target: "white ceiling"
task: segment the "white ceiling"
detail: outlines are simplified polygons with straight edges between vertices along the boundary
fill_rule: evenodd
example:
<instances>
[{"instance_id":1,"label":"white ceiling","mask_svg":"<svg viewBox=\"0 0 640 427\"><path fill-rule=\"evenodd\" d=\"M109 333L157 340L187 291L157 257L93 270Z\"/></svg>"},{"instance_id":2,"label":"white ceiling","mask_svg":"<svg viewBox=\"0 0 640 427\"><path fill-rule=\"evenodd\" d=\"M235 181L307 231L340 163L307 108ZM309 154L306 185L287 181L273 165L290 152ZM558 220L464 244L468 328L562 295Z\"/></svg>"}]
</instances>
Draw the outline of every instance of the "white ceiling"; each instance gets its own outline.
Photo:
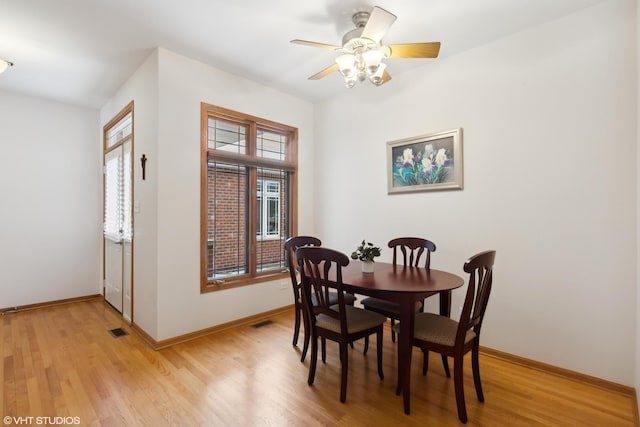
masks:
<instances>
[{"instance_id":1,"label":"white ceiling","mask_svg":"<svg viewBox=\"0 0 640 427\"><path fill-rule=\"evenodd\" d=\"M99 109L155 48L159 46L229 72L312 101L346 90L338 74L334 73L317 82L306 79L332 63L336 55L333 51L291 44L290 40L296 38L339 45L343 34L354 28L351 19L353 13L377 5L397 15L397 19L383 40L386 44L441 41L440 59L539 24L556 19L604 0L263 0L0 0L0 56L16 65L0 76L0 90L53 99ZM402 78L402 72L412 67L422 66L438 59L394 59L388 61L388 69L394 79Z\"/></svg>"}]
</instances>

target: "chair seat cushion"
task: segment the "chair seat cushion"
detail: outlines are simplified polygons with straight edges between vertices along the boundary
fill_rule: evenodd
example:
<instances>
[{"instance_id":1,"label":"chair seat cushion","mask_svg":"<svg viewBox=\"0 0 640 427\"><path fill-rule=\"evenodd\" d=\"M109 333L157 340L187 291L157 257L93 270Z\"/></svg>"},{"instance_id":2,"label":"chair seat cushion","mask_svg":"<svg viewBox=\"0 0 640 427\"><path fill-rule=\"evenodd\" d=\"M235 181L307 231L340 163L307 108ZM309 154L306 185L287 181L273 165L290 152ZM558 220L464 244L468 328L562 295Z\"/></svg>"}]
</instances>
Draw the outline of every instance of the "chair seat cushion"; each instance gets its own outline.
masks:
<instances>
[{"instance_id":1,"label":"chair seat cushion","mask_svg":"<svg viewBox=\"0 0 640 427\"><path fill-rule=\"evenodd\" d=\"M381 299L369 297L362 300L362 305L367 309L378 311L378 312L383 311L387 313L394 314L399 318L399 304L397 303ZM420 311L422 306L422 302L416 300L415 307L416 312Z\"/></svg>"},{"instance_id":2,"label":"chair seat cushion","mask_svg":"<svg viewBox=\"0 0 640 427\"><path fill-rule=\"evenodd\" d=\"M345 306L346 319L347 323L347 329L349 334L362 331L382 325L386 321L386 317L380 314L351 306ZM330 330L337 333L341 333L339 319L333 318L324 314L319 314L316 319L316 326L325 329ZM335 306L331 308L338 310L338 307Z\"/></svg>"},{"instance_id":3,"label":"chair seat cushion","mask_svg":"<svg viewBox=\"0 0 640 427\"><path fill-rule=\"evenodd\" d=\"M447 346L454 346L458 326L458 322L448 317L431 313L418 313L415 318L414 335L414 339L417 339ZM477 336L473 330L468 330L464 341L466 343L474 339ZM400 333L400 325L398 324L393 327L394 332Z\"/></svg>"}]
</instances>

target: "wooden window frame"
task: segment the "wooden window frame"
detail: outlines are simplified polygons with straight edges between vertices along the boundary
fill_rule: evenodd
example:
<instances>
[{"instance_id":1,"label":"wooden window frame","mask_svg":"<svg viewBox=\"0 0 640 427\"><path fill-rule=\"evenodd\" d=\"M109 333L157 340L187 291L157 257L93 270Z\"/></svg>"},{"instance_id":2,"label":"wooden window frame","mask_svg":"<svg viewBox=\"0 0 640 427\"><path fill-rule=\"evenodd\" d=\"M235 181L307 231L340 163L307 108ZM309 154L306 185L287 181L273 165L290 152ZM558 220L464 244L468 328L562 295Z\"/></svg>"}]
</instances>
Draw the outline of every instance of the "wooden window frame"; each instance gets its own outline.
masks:
<instances>
[{"instance_id":1,"label":"wooden window frame","mask_svg":"<svg viewBox=\"0 0 640 427\"><path fill-rule=\"evenodd\" d=\"M249 251L249 273L238 277L225 279L224 284L208 278L207 270L208 256L207 222L208 212L208 199L207 184L208 165L209 161L236 163L249 166L248 175L250 181L255 183L257 175L256 168L268 168L282 170L289 173L289 193L287 203L289 215L287 219L289 236L297 234L298 197L297 160L298 129L294 127L202 102L201 107L201 198L200 251L200 292L205 293L244 286L289 277L287 270L257 273L256 269L257 261L256 244L251 244ZM237 123L248 127L246 147L246 155L208 148L208 123L210 118ZM287 135L286 160L283 161L256 156L256 142L258 129ZM248 221L250 220L248 238L254 243L257 239L256 234L255 215L257 200L256 187L250 185Z\"/></svg>"}]
</instances>

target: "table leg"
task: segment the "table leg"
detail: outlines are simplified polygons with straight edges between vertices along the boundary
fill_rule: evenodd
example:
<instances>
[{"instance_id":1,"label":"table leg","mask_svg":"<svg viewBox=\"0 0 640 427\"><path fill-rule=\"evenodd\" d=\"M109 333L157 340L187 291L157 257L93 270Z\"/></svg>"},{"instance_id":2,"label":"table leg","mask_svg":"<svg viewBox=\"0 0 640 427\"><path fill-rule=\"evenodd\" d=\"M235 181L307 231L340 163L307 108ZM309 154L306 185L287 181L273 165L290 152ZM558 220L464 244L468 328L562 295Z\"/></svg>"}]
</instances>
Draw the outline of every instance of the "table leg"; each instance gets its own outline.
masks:
<instances>
[{"instance_id":1,"label":"table leg","mask_svg":"<svg viewBox=\"0 0 640 427\"><path fill-rule=\"evenodd\" d=\"M444 291L440 292L439 296L440 298L440 315L447 316L445 317L450 317L451 311L451 296L452 292L453 291L449 290L448 291Z\"/></svg>"},{"instance_id":2,"label":"table leg","mask_svg":"<svg viewBox=\"0 0 640 427\"><path fill-rule=\"evenodd\" d=\"M451 317L452 294L451 290L440 292L439 296L440 300L440 315L448 317ZM442 364L443 362L443 368L447 377L450 377L450 371L448 363L448 359L446 355L441 354Z\"/></svg>"},{"instance_id":3,"label":"table leg","mask_svg":"<svg viewBox=\"0 0 640 427\"><path fill-rule=\"evenodd\" d=\"M399 381L403 397L405 414L410 414L410 386L411 368L412 350L413 334L415 318L415 302L408 298L400 302L400 333L398 337L398 359Z\"/></svg>"}]
</instances>

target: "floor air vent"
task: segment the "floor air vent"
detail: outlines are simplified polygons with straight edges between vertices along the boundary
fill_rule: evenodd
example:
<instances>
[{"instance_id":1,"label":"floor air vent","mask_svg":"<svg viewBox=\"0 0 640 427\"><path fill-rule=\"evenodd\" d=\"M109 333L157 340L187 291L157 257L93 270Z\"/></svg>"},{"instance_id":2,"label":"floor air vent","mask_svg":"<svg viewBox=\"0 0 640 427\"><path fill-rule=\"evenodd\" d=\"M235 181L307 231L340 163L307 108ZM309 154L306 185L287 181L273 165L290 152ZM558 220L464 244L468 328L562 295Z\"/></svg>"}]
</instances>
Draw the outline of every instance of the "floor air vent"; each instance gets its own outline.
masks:
<instances>
[{"instance_id":1,"label":"floor air vent","mask_svg":"<svg viewBox=\"0 0 640 427\"><path fill-rule=\"evenodd\" d=\"M274 322L271 320L266 320L252 325L253 328L260 328L271 324Z\"/></svg>"},{"instance_id":2,"label":"floor air vent","mask_svg":"<svg viewBox=\"0 0 640 427\"><path fill-rule=\"evenodd\" d=\"M121 328L114 328L116 329L112 329L109 331L112 336L116 338L119 337L128 335L128 332Z\"/></svg>"}]
</instances>

